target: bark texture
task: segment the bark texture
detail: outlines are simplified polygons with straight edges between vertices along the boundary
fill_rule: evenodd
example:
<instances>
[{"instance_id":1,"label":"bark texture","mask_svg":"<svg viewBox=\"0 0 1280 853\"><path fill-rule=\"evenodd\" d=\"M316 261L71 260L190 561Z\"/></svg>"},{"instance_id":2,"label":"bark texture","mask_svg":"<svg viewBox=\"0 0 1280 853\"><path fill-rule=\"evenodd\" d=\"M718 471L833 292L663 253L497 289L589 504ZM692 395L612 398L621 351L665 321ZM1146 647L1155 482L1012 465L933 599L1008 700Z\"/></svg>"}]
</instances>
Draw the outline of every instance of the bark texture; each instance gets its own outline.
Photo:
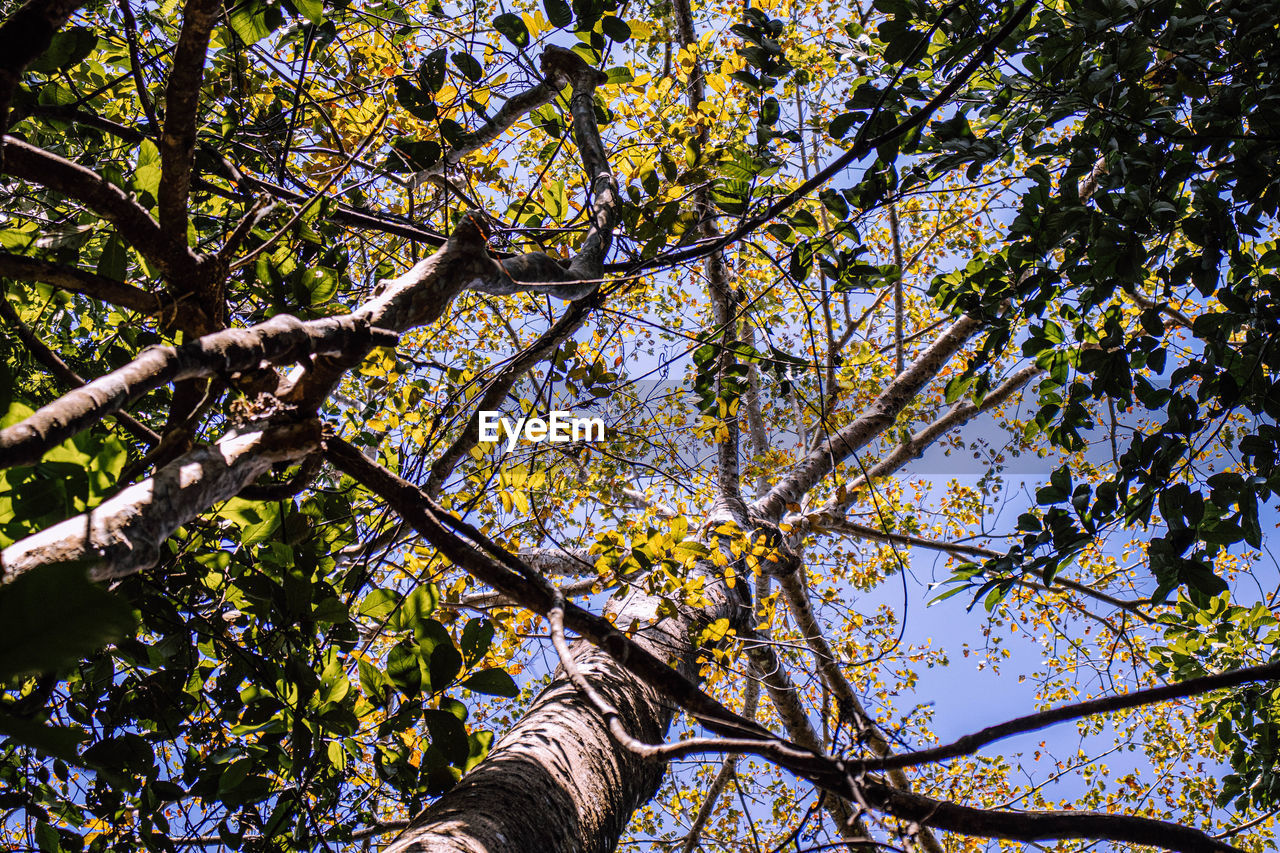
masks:
<instances>
[{"instance_id":1,"label":"bark texture","mask_svg":"<svg viewBox=\"0 0 1280 853\"><path fill-rule=\"evenodd\" d=\"M156 564L163 544L177 528L216 504L237 494L245 484L260 477L275 463L298 459L319 448L320 430L318 422L310 422L231 436L212 446L195 450L157 472L153 477L125 489L87 513L51 526L0 551L0 585L37 566L84 560L90 576L97 581L124 575Z\"/></svg>"},{"instance_id":2,"label":"bark texture","mask_svg":"<svg viewBox=\"0 0 1280 853\"><path fill-rule=\"evenodd\" d=\"M614 850L634 811L654 795L668 766L666 760L643 757L616 741L599 711L559 669L554 680L485 759L419 817L386 849L386 853L603 853ZM616 708L629 735L650 744L663 741L676 707L656 690L635 678L610 656L584 640L572 645L573 660L599 693ZM687 672L693 668L696 651L689 639L692 620L686 616L665 619L636 633L636 642ZM653 618L657 600L637 593L628 599L615 619L620 624Z\"/></svg>"},{"instance_id":3,"label":"bark texture","mask_svg":"<svg viewBox=\"0 0 1280 853\"><path fill-rule=\"evenodd\" d=\"M17 424L0 431L0 468L37 463L44 452L162 385L193 378L251 370L267 363L301 360L311 353L367 352L374 343L393 343L396 337L377 333L368 323L357 317L326 318L305 322L288 315L280 315L249 329L228 329L179 347L163 346L150 348L135 360L60 397Z\"/></svg>"}]
</instances>

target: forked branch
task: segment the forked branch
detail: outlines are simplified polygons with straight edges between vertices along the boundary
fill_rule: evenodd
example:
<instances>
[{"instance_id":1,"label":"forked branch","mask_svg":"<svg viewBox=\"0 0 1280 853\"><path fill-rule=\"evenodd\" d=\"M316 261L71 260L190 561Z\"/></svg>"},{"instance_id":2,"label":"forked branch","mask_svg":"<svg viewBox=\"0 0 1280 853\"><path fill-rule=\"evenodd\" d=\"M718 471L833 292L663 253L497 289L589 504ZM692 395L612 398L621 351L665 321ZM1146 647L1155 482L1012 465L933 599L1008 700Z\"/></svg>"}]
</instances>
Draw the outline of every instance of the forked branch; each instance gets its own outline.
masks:
<instances>
[{"instance_id":1,"label":"forked branch","mask_svg":"<svg viewBox=\"0 0 1280 853\"><path fill-rule=\"evenodd\" d=\"M1118 841L1161 847L1183 853L1242 853L1239 849L1190 827L1141 817L1083 812L1023 812L978 809L899 790L870 775L855 775L859 765L786 742L720 704L677 671L617 630L610 621L571 604L564 604L564 624L586 638L637 677L694 715L701 724L724 738L700 738L671 745L648 745L664 757L715 752L747 752L759 755L841 797L859 800L894 817L968 835L1026 841L1076 838ZM326 441L326 457L337 467L384 500L449 560L532 612L547 615L562 600L550 583L474 529L437 507L417 488L338 439ZM464 535L479 547L469 545L459 537ZM1274 678L1280 663L1266 676Z\"/></svg>"},{"instance_id":2,"label":"forked branch","mask_svg":"<svg viewBox=\"0 0 1280 853\"><path fill-rule=\"evenodd\" d=\"M847 459L890 426L901 412L981 327L981 322L975 317L966 315L955 322L906 369L895 377L860 416L834 434L821 441L820 445L798 462L752 509L766 518L778 518L788 505L799 504L801 498L839 463Z\"/></svg>"}]
</instances>

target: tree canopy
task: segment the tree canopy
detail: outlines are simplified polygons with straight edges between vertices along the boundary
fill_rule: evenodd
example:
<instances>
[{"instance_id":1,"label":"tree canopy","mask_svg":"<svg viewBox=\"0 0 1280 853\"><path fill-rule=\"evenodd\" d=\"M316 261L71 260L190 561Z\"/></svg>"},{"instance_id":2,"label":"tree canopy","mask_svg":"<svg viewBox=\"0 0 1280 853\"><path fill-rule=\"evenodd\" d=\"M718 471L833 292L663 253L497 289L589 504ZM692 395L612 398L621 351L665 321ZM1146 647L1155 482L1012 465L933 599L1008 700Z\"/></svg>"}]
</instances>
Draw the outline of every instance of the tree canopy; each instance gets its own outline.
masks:
<instances>
[{"instance_id":1,"label":"tree canopy","mask_svg":"<svg viewBox=\"0 0 1280 853\"><path fill-rule=\"evenodd\" d=\"M1270 0L749 1L695 5L689 0L171 0L0 0L0 847L23 851L337 850L534 851L1085 850L1272 850L1280 795L1280 621L1270 538L1280 455L1280 182L1280 5ZM523 426L556 413L600 419L604 440L551 441ZM496 441L481 413L508 419Z\"/></svg>"}]
</instances>

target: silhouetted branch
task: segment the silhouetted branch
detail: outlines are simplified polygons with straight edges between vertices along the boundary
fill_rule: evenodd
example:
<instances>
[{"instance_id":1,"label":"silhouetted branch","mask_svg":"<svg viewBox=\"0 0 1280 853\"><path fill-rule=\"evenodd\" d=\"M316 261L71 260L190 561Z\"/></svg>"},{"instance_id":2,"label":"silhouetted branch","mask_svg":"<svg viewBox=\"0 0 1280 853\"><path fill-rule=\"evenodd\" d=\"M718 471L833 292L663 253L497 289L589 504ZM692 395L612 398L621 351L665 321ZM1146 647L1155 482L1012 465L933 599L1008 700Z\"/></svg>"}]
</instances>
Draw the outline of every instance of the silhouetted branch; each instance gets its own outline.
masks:
<instances>
[{"instance_id":1,"label":"silhouetted branch","mask_svg":"<svg viewBox=\"0 0 1280 853\"><path fill-rule=\"evenodd\" d=\"M188 0L184 9L182 27L176 47L165 95L165 117L159 145L161 175L157 196L160 227L168 240L175 244L187 245L187 215L201 86L206 55L211 34L223 5L222 0Z\"/></svg>"},{"instance_id":2,"label":"silhouetted branch","mask_svg":"<svg viewBox=\"0 0 1280 853\"><path fill-rule=\"evenodd\" d=\"M1115 712L1198 695L1217 690L1254 682L1280 679L1280 663L1270 663L1141 690L1064 706L1010 720L964 736L948 744L886 758L854 763L863 769L874 770L936 762L973 753L985 745L1019 734L1035 731L1063 722L1099 714Z\"/></svg>"},{"instance_id":3,"label":"silhouetted branch","mask_svg":"<svg viewBox=\"0 0 1280 853\"><path fill-rule=\"evenodd\" d=\"M162 307L167 300L125 283L96 273L59 263L0 251L0 277L23 281L41 282L67 291L81 294L120 307L153 315L162 313Z\"/></svg>"},{"instance_id":4,"label":"silhouetted branch","mask_svg":"<svg viewBox=\"0 0 1280 853\"><path fill-rule=\"evenodd\" d=\"M9 109L13 94L26 67L49 48L53 36L82 4L82 0L29 0L0 23L0 170L4 165L4 146L7 141L3 136L8 127Z\"/></svg>"},{"instance_id":5,"label":"silhouetted branch","mask_svg":"<svg viewBox=\"0 0 1280 853\"><path fill-rule=\"evenodd\" d=\"M10 304L7 299L0 297L0 319L4 319L35 359L43 365L64 384L74 388L86 384L82 378L54 352L41 341L22 321L16 310ZM122 427L140 441L148 445L157 445L161 439L159 435L124 411L116 411L112 415Z\"/></svg>"}]
</instances>

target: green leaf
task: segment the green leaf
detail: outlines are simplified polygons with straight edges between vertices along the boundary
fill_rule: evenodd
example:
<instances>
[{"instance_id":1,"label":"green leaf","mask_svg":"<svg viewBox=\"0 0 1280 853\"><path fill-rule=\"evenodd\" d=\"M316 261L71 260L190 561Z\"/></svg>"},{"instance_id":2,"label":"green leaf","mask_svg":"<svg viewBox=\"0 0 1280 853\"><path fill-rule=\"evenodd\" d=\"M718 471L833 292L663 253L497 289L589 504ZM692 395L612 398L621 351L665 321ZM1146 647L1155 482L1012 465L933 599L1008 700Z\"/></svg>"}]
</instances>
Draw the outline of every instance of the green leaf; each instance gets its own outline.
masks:
<instances>
[{"instance_id":1,"label":"green leaf","mask_svg":"<svg viewBox=\"0 0 1280 853\"><path fill-rule=\"evenodd\" d=\"M425 90L432 92L437 92L443 87L446 74L446 61L447 53L445 49L441 48L428 53L420 65L417 73L420 86Z\"/></svg>"},{"instance_id":2,"label":"green leaf","mask_svg":"<svg viewBox=\"0 0 1280 853\"><path fill-rule=\"evenodd\" d=\"M425 171L438 163L443 153L441 146L433 140L411 141L398 138L394 145L395 152L404 162L409 171Z\"/></svg>"},{"instance_id":3,"label":"green leaf","mask_svg":"<svg viewBox=\"0 0 1280 853\"><path fill-rule=\"evenodd\" d=\"M386 689L392 685L388 678L372 664L362 659L357 659L359 678L362 694L376 707L384 707L387 703Z\"/></svg>"},{"instance_id":4,"label":"green leaf","mask_svg":"<svg viewBox=\"0 0 1280 853\"><path fill-rule=\"evenodd\" d=\"M572 22L573 18L572 10L566 0L544 0L544 8L546 12L548 20L552 25L558 28L562 28L567 26Z\"/></svg>"},{"instance_id":5,"label":"green leaf","mask_svg":"<svg viewBox=\"0 0 1280 853\"><path fill-rule=\"evenodd\" d=\"M465 726L454 714L446 710L429 709L422 713L431 738L431 744L437 748L451 764L461 767L466 765L470 752L470 744Z\"/></svg>"},{"instance_id":6,"label":"green leaf","mask_svg":"<svg viewBox=\"0 0 1280 853\"><path fill-rule=\"evenodd\" d=\"M462 654L449 641L437 644L431 653L429 668L430 679L433 692L438 692L448 687L456 678L463 666Z\"/></svg>"},{"instance_id":7,"label":"green leaf","mask_svg":"<svg viewBox=\"0 0 1280 853\"><path fill-rule=\"evenodd\" d=\"M60 835L54 827L44 821L37 821L34 833L39 850L43 853L62 853L63 849Z\"/></svg>"},{"instance_id":8,"label":"green leaf","mask_svg":"<svg viewBox=\"0 0 1280 853\"><path fill-rule=\"evenodd\" d=\"M861 113L853 112L839 114L831 121L828 128L828 132L831 137L835 139L842 139L854 125L857 122L864 116Z\"/></svg>"},{"instance_id":9,"label":"green leaf","mask_svg":"<svg viewBox=\"0 0 1280 853\"><path fill-rule=\"evenodd\" d=\"M474 692L507 698L513 698L519 695L520 690L512 678L505 670L498 668L488 668L476 672L463 681L461 686Z\"/></svg>"},{"instance_id":10,"label":"green leaf","mask_svg":"<svg viewBox=\"0 0 1280 853\"><path fill-rule=\"evenodd\" d=\"M623 20L615 16L606 16L601 21L601 28L603 33L615 42L620 43L627 41L631 36L631 31L629 25Z\"/></svg>"},{"instance_id":11,"label":"green leaf","mask_svg":"<svg viewBox=\"0 0 1280 853\"><path fill-rule=\"evenodd\" d=\"M477 661L485 655L491 645L495 632L494 624L489 620L482 618L475 618L468 621L462 632L461 643L461 649L466 660L469 664Z\"/></svg>"},{"instance_id":12,"label":"green leaf","mask_svg":"<svg viewBox=\"0 0 1280 853\"><path fill-rule=\"evenodd\" d=\"M635 79L631 69L625 66L617 66L607 70L607 82L603 85L620 85L633 82Z\"/></svg>"},{"instance_id":13,"label":"green leaf","mask_svg":"<svg viewBox=\"0 0 1280 853\"><path fill-rule=\"evenodd\" d=\"M417 629L424 625L430 615L435 609L439 600L438 589L432 584L421 584L407 595L399 608L390 616L389 627L395 631Z\"/></svg>"},{"instance_id":14,"label":"green leaf","mask_svg":"<svg viewBox=\"0 0 1280 853\"><path fill-rule=\"evenodd\" d=\"M155 197L158 193L161 176L160 156L157 147L150 139L142 141L138 148L137 163L133 179L133 187L139 194L148 193Z\"/></svg>"},{"instance_id":15,"label":"green leaf","mask_svg":"<svg viewBox=\"0 0 1280 853\"><path fill-rule=\"evenodd\" d=\"M132 609L123 599L89 580L81 563L63 563L31 569L0 589L0 679L26 674L56 671L91 654L106 645L133 634L135 625Z\"/></svg>"},{"instance_id":16,"label":"green leaf","mask_svg":"<svg viewBox=\"0 0 1280 853\"><path fill-rule=\"evenodd\" d=\"M387 661L387 677L406 697L413 698L421 693L423 685L422 673L419 661L419 647L410 640L403 640L391 649Z\"/></svg>"},{"instance_id":17,"label":"green leaf","mask_svg":"<svg viewBox=\"0 0 1280 853\"><path fill-rule=\"evenodd\" d=\"M293 0L294 4L300 13L306 17L311 23L318 26L323 23L324 18L323 13L323 0Z\"/></svg>"},{"instance_id":18,"label":"green leaf","mask_svg":"<svg viewBox=\"0 0 1280 853\"><path fill-rule=\"evenodd\" d=\"M89 30L82 27L70 27L54 35L47 50L39 57L27 66L27 70L47 74L51 74L79 63L85 59L97 45L98 37Z\"/></svg>"},{"instance_id":19,"label":"green leaf","mask_svg":"<svg viewBox=\"0 0 1280 853\"><path fill-rule=\"evenodd\" d=\"M530 42L530 35L524 21L519 15L504 13L494 18L493 23L495 29L514 45L521 48L528 46Z\"/></svg>"},{"instance_id":20,"label":"green leaf","mask_svg":"<svg viewBox=\"0 0 1280 853\"><path fill-rule=\"evenodd\" d=\"M308 301L311 306L319 306L331 300L337 292L339 281L336 271L322 266L309 269L304 275L302 283L307 292Z\"/></svg>"},{"instance_id":21,"label":"green leaf","mask_svg":"<svg viewBox=\"0 0 1280 853\"><path fill-rule=\"evenodd\" d=\"M280 512L278 503L252 502L237 497L231 499L224 504L218 515L231 521L239 530L242 544L251 545L263 542L270 538L280 524Z\"/></svg>"},{"instance_id":22,"label":"green leaf","mask_svg":"<svg viewBox=\"0 0 1280 853\"><path fill-rule=\"evenodd\" d=\"M451 55L452 62L467 79L473 82L477 82L481 80L483 76L483 69L481 63L470 55L464 52L456 52Z\"/></svg>"},{"instance_id":23,"label":"green leaf","mask_svg":"<svg viewBox=\"0 0 1280 853\"><path fill-rule=\"evenodd\" d=\"M850 211L848 205L844 199L836 190L829 188L825 188L819 192L820 201L823 205L832 215L838 219L846 219Z\"/></svg>"},{"instance_id":24,"label":"green leaf","mask_svg":"<svg viewBox=\"0 0 1280 853\"><path fill-rule=\"evenodd\" d=\"M491 747L494 737L492 731L482 731L469 734L469 756L463 770L465 772L469 771L477 764L487 756Z\"/></svg>"},{"instance_id":25,"label":"green leaf","mask_svg":"<svg viewBox=\"0 0 1280 853\"><path fill-rule=\"evenodd\" d=\"M248 0L248 2L238 3L229 12L231 27L238 37L248 45L255 44L272 33L283 21L283 17L277 7L268 5L260 0Z\"/></svg>"},{"instance_id":26,"label":"green leaf","mask_svg":"<svg viewBox=\"0 0 1280 853\"><path fill-rule=\"evenodd\" d=\"M771 96L762 101L759 121L761 124L769 126L776 124L780 117L780 103L776 97Z\"/></svg>"},{"instance_id":27,"label":"green leaf","mask_svg":"<svg viewBox=\"0 0 1280 853\"><path fill-rule=\"evenodd\" d=\"M97 274L118 281L123 281L127 276L128 255L126 246L118 235L114 235L104 244L96 269Z\"/></svg>"},{"instance_id":28,"label":"green leaf","mask_svg":"<svg viewBox=\"0 0 1280 853\"><path fill-rule=\"evenodd\" d=\"M361 602L357 611L361 616L380 621L386 619L396 608L400 600L400 595L393 590L385 589L374 589L367 594Z\"/></svg>"}]
</instances>

